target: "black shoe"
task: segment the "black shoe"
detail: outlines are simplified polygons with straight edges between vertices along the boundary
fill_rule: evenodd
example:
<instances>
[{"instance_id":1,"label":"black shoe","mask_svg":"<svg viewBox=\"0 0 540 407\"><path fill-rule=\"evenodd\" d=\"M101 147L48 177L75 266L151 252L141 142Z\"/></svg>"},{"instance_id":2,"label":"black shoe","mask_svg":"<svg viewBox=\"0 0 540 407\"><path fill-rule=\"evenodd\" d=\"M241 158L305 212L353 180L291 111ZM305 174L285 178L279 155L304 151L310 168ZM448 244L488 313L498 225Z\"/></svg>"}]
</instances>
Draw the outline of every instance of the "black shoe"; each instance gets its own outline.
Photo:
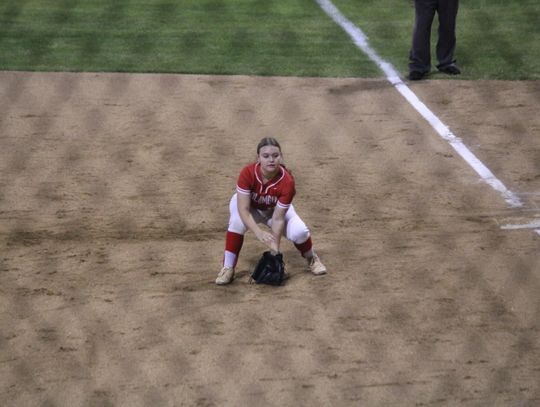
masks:
<instances>
[{"instance_id":1,"label":"black shoe","mask_svg":"<svg viewBox=\"0 0 540 407\"><path fill-rule=\"evenodd\" d=\"M461 72L459 68L454 64L451 64L444 67L439 68L439 71L450 75L457 75L461 74Z\"/></svg>"},{"instance_id":2,"label":"black shoe","mask_svg":"<svg viewBox=\"0 0 540 407\"><path fill-rule=\"evenodd\" d=\"M415 71L410 71L409 76L408 74L408 79L414 81L423 79L427 74L427 72Z\"/></svg>"}]
</instances>

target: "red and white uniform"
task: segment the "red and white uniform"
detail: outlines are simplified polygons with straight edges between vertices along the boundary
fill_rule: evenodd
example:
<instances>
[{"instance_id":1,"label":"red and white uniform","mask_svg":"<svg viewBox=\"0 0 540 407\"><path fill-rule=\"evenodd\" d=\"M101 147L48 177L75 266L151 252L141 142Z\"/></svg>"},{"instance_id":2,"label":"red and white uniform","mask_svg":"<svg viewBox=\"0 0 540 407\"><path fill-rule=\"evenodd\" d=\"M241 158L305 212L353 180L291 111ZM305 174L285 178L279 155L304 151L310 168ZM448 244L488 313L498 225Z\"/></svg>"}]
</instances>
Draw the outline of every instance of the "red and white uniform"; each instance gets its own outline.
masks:
<instances>
[{"instance_id":1,"label":"red and white uniform","mask_svg":"<svg viewBox=\"0 0 540 407\"><path fill-rule=\"evenodd\" d=\"M309 230L305 224L296 212L292 203L295 193L295 180L283 165L281 171L275 178L264 184L259 163L253 163L244 167L241 171L237 183L236 192L232 197L229 205L230 215L224 257L224 266L234 268L236 264L247 228L243 222L238 211L237 194L250 195L250 211L256 223L265 223L268 227L272 227L272 215L276 206L287 209L285 216L285 227L283 233L288 240L292 241L303 256L307 253L311 253L312 244Z\"/></svg>"},{"instance_id":2,"label":"red and white uniform","mask_svg":"<svg viewBox=\"0 0 540 407\"><path fill-rule=\"evenodd\" d=\"M267 183L262 182L262 176L259 163L253 163L246 166L241 170L237 183L237 193L233 195L229 205L230 215L228 231L243 235L246 233L247 229L242 220L238 211L237 202L237 194L240 194L249 195L251 199L251 213L254 219L258 223L263 223L271 227L273 210L277 206L288 209L285 216L285 225L284 234L286 238L296 243L301 243L306 241L310 235L309 229L297 214L292 204L292 201L295 194L295 181L291 174L282 166L279 174Z\"/></svg>"},{"instance_id":3,"label":"red and white uniform","mask_svg":"<svg viewBox=\"0 0 540 407\"><path fill-rule=\"evenodd\" d=\"M281 166L281 171L276 177L265 184L262 180L263 179L259 163L253 163L244 167L239 176L236 189L239 194L250 195L251 201L251 207L263 211L267 211L274 208L276 205L286 209L290 207L295 193L295 183L294 179L284 166Z\"/></svg>"}]
</instances>

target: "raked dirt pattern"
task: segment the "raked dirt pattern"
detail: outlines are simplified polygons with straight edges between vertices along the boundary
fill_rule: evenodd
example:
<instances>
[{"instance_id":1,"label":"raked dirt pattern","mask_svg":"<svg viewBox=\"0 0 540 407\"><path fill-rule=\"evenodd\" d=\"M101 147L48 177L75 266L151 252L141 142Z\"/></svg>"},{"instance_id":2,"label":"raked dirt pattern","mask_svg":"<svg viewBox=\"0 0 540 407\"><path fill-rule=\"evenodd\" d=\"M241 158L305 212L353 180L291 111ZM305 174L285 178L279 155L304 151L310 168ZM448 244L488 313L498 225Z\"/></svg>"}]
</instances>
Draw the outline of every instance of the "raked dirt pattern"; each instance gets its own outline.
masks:
<instances>
[{"instance_id":1,"label":"raked dirt pattern","mask_svg":"<svg viewBox=\"0 0 540 407\"><path fill-rule=\"evenodd\" d=\"M412 89L526 205L513 210L435 133L385 80L202 76L1 72L0 77L0 405L5 406L426 406L538 406L540 402L540 237L531 230L504 230L501 225L540 219L540 82L427 81L411 84ZM221 264L230 199L240 167L254 159L256 143L264 136L277 137L298 184L294 206L312 230L315 246L330 272L324 277L311 276L291 243L283 242L284 255L291 277L282 288L249 285L249 272L264 248L248 233L234 283L222 288L213 283Z\"/></svg>"}]
</instances>

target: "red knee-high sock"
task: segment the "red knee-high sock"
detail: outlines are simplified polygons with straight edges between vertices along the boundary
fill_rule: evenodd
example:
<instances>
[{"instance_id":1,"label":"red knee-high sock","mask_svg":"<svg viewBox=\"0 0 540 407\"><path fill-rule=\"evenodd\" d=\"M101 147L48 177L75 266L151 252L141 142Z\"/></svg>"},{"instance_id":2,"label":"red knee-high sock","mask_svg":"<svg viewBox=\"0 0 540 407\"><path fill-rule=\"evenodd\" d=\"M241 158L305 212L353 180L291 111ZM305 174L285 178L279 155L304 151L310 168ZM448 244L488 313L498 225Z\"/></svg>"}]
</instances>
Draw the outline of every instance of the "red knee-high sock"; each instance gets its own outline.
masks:
<instances>
[{"instance_id":1,"label":"red knee-high sock","mask_svg":"<svg viewBox=\"0 0 540 407\"><path fill-rule=\"evenodd\" d=\"M233 232L227 231L226 238L224 258L223 262L224 266L234 268L237 263L239 254L241 250L244 240L244 236Z\"/></svg>"},{"instance_id":2,"label":"red knee-high sock","mask_svg":"<svg viewBox=\"0 0 540 407\"><path fill-rule=\"evenodd\" d=\"M295 247L299 250L302 256L305 257L305 254L308 252L312 249L312 241L310 236L304 243L299 244L295 243Z\"/></svg>"}]
</instances>

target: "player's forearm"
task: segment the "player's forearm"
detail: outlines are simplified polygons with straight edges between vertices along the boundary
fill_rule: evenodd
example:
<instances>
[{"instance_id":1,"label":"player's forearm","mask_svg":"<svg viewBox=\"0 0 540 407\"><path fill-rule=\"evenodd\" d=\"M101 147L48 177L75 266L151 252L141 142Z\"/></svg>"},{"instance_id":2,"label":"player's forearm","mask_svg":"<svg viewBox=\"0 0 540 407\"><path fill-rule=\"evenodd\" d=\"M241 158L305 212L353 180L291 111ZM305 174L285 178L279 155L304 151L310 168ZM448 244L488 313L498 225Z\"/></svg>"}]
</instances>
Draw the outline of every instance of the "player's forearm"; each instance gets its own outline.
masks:
<instances>
[{"instance_id":1,"label":"player's forearm","mask_svg":"<svg viewBox=\"0 0 540 407\"><path fill-rule=\"evenodd\" d=\"M276 251L279 252L280 248L280 243L283 232L285 225L285 220L283 219L273 219L272 222L272 233L274 237L276 246Z\"/></svg>"}]
</instances>

